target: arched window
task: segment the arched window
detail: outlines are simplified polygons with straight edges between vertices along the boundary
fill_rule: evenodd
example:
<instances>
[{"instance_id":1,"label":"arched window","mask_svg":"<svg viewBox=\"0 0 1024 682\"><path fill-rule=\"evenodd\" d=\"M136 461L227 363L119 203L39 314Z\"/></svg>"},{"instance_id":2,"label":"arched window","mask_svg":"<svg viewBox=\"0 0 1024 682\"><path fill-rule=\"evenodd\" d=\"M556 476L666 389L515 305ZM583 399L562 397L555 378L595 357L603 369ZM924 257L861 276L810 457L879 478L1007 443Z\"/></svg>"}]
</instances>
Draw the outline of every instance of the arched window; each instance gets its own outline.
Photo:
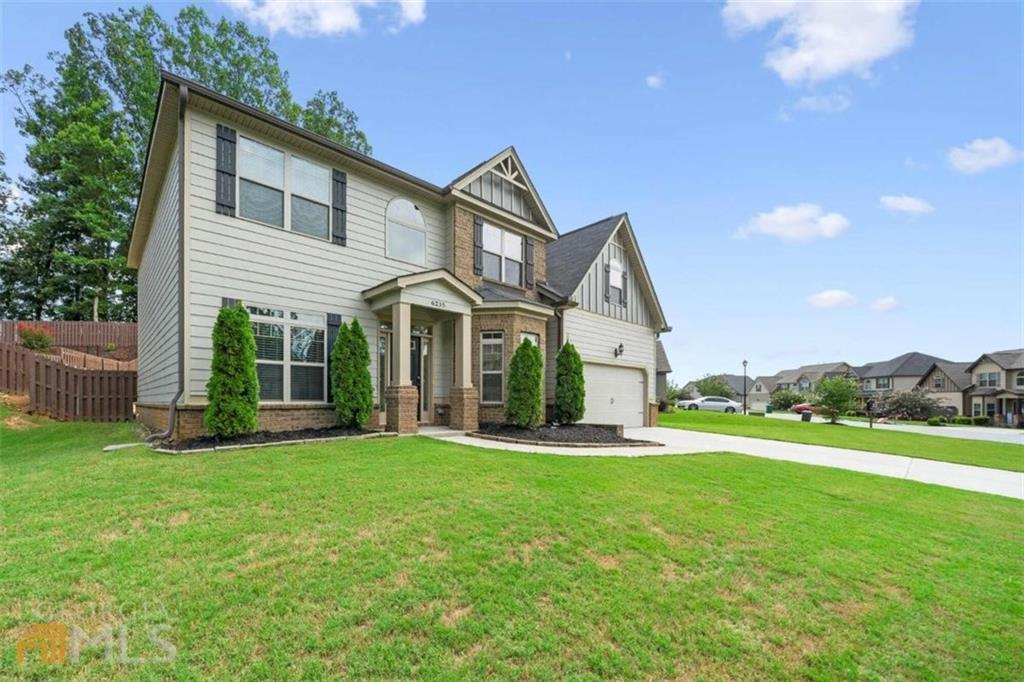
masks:
<instances>
[{"instance_id":1,"label":"arched window","mask_svg":"<svg viewBox=\"0 0 1024 682\"><path fill-rule=\"evenodd\" d=\"M409 200L402 198L395 198L388 205L386 213L386 255L391 258L422 266L426 266L426 231L424 219L419 209Z\"/></svg>"}]
</instances>

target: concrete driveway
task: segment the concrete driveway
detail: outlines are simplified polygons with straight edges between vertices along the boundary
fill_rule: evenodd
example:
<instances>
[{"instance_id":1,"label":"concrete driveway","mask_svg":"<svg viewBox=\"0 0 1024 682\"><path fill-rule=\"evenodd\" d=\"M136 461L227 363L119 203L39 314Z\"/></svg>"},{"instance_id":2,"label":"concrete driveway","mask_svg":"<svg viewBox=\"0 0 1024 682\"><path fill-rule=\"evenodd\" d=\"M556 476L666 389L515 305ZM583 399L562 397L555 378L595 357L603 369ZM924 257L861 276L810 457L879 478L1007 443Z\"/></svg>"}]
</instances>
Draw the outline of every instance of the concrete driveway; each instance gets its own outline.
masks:
<instances>
[{"instance_id":1,"label":"concrete driveway","mask_svg":"<svg viewBox=\"0 0 1024 682\"><path fill-rule=\"evenodd\" d=\"M1014 472L880 453L692 431L662 427L639 427L626 429L626 437L663 443L664 446L580 448L526 445L501 442L447 433L443 439L471 446L512 451L575 456L605 456L632 457L713 452L733 452L759 457L848 470L1010 497L1024 500L1024 473Z\"/></svg>"},{"instance_id":2,"label":"concrete driveway","mask_svg":"<svg viewBox=\"0 0 1024 682\"><path fill-rule=\"evenodd\" d=\"M873 428L887 430L972 440L980 440L1016 444L1024 447L1024 429L988 427L962 426L935 427L907 424L881 424L875 423ZM792 420L799 420L801 416L791 413L773 413L766 418ZM848 419L843 419L842 424L850 426L869 428L869 423L864 421ZM824 422L828 420L816 415L812 418L814 422Z\"/></svg>"}]
</instances>

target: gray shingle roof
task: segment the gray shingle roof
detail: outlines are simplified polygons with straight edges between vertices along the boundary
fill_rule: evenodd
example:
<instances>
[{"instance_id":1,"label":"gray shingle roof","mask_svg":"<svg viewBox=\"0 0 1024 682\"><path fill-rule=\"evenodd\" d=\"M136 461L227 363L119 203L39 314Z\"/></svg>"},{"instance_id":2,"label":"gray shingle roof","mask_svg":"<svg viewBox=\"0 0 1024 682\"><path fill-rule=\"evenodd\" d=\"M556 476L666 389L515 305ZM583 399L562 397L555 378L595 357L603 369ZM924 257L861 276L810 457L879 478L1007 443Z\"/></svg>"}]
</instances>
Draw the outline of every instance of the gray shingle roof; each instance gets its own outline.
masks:
<instances>
[{"instance_id":1,"label":"gray shingle roof","mask_svg":"<svg viewBox=\"0 0 1024 682\"><path fill-rule=\"evenodd\" d=\"M607 241L621 221L625 214L618 214L566 233L547 245L546 254L547 286L567 297L571 296Z\"/></svg>"},{"instance_id":2,"label":"gray shingle roof","mask_svg":"<svg viewBox=\"0 0 1024 682\"><path fill-rule=\"evenodd\" d=\"M531 300L523 291L491 282L484 282L477 287L477 290L485 302L492 301L523 301L532 303L536 303L536 301Z\"/></svg>"},{"instance_id":3,"label":"gray shingle roof","mask_svg":"<svg viewBox=\"0 0 1024 682\"><path fill-rule=\"evenodd\" d=\"M972 375L966 370L973 363L967 362L951 362L941 361L935 364L955 385L961 391L969 387L973 382Z\"/></svg>"},{"instance_id":4,"label":"gray shingle roof","mask_svg":"<svg viewBox=\"0 0 1024 682\"><path fill-rule=\"evenodd\" d=\"M756 386L757 383L761 383L764 392L771 393L775 389L778 379L778 375L770 375L772 376L763 375L755 378L751 386Z\"/></svg>"},{"instance_id":5,"label":"gray shingle roof","mask_svg":"<svg viewBox=\"0 0 1024 682\"><path fill-rule=\"evenodd\" d=\"M998 351L984 354L1004 370L1015 369L1024 369L1024 349L1015 349L1011 350Z\"/></svg>"},{"instance_id":6,"label":"gray shingle roof","mask_svg":"<svg viewBox=\"0 0 1024 682\"><path fill-rule=\"evenodd\" d=\"M668 373L672 372L672 369L662 342L659 338L656 343L656 373Z\"/></svg>"},{"instance_id":7,"label":"gray shingle roof","mask_svg":"<svg viewBox=\"0 0 1024 682\"><path fill-rule=\"evenodd\" d=\"M922 376L929 371L933 364L941 362L950 362L944 359L916 352L909 352L887 361L870 363L864 373L857 372L860 378L888 377L893 376Z\"/></svg>"}]
</instances>

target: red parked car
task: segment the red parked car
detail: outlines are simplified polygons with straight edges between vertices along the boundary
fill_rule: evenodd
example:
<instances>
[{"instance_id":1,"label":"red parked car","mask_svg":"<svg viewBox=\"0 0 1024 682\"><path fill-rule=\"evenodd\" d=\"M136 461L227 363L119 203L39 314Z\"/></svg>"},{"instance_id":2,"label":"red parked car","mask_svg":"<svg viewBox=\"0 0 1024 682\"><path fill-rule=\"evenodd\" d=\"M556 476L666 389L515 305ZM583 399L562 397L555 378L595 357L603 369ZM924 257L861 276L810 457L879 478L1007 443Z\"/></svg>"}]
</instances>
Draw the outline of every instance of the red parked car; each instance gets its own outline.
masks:
<instances>
[{"instance_id":1,"label":"red parked car","mask_svg":"<svg viewBox=\"0 0 1024 682\"><path fill-rule=\"evenodd\" d=\"M809 403L805 402L794 405L790 408L793 413L800 414L804 412L813 412L814 410L813 406Z\"/></svg>"}]
</instances>

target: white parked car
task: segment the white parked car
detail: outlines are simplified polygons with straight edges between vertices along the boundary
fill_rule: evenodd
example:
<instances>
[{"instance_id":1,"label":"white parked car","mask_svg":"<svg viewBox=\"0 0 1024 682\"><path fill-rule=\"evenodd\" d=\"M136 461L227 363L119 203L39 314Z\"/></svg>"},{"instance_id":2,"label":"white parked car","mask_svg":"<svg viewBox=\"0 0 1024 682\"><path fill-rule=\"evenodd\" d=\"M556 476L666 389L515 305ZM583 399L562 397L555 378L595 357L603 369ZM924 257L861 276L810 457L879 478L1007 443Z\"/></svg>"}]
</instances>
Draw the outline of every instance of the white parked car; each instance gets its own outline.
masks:
<instances>
[{"instance_id":1,"label":"white parked car","mask_svg":"<svg viewBox=\"0 0 1024 682\"><path fill-rule=\"evenodd\" d=\"M700 410L717 411L729 413L735 413L742 408L741 403L719 396L707 396L692 400L685 400L677 402L677 408L689 410Z\"/></svg>"}]
</instances>

